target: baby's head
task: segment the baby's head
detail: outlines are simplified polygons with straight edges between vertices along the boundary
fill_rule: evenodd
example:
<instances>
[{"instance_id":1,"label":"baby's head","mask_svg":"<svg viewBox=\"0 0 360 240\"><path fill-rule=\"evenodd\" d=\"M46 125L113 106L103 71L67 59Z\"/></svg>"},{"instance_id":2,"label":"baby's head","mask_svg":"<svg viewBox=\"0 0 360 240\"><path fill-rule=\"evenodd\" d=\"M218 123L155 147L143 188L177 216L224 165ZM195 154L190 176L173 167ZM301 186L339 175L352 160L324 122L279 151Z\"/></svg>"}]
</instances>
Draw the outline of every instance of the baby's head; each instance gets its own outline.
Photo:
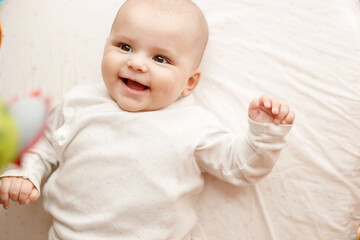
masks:
<instances>
[{"instance_id":1,"label":"baby's head","mask_svg":"<svg viewBox=\"0 0 360 240\"><path fill-rule=\"evenodd\" d=\"M156 110L166 107L175 101L181 96L189 95L198 84L201 74L199 67L208 39L208 29L206 21L202 13L197 6L188 0L127 0L118 12L105 46L102 67L102 73L104 81L111 96L123 110L135 112Z\"/></svg>"}]
</instances>

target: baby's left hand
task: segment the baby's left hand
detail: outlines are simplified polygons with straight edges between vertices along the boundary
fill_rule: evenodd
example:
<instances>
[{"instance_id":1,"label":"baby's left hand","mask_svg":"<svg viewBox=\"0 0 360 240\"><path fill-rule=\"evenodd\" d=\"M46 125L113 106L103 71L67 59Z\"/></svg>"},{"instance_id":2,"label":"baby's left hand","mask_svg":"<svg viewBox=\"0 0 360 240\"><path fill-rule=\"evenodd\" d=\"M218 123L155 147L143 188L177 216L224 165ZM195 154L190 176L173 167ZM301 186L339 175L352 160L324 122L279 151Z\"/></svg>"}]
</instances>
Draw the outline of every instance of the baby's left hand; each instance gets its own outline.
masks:
<instances>
[{"instance_id":1,"label":"baby's left hand","mask_svg":"<svg viewBox=\"0 0 360 240\"><path fill-rule=\"evenodd\" d=\"M251 103L248 110L248 114L250 118L254 121L264 123L273 123L277 125L280 124L293 124L295 116L294 112L290 111L289 107L286 103L282 102L278 99L269 97L270 96L262 95L259 99L255 98Z\"/></svg>"}]
</instances>

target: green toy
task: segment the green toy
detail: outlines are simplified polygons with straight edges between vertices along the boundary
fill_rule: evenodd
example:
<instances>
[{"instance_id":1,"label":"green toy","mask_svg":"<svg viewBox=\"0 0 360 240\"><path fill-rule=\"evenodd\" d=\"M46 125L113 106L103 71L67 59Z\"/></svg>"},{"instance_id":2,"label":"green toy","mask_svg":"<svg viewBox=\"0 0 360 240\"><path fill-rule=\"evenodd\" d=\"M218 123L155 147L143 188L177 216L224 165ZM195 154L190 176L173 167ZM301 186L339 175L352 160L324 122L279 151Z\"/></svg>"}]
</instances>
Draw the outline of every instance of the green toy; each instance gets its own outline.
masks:
<instances>
[{"instance_id":1,"label":"green toy","mask_svg":"<svg viewBox=\"0 0 360 240\"><path fill-rule=\"evenodd\" d=\"M19 142L17 129L13 118L8 110L2 102L0 102L0 169L11 161L15 159L16 157L16 153L18 150L18 142Z\"/></svg>"}]
</instances>

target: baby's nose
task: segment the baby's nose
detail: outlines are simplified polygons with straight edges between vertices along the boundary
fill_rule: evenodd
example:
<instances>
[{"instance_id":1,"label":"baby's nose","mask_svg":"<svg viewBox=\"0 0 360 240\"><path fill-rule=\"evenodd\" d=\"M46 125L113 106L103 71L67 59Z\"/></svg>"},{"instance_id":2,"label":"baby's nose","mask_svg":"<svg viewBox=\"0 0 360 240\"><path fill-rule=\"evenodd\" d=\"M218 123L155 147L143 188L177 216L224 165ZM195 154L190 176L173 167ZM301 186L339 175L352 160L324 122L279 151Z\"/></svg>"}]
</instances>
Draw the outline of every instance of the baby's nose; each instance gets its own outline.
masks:
<instances>
[{"instance_id":1,"label":"baby's nose","mask_svg":"<svg viewBox=\"0 0 360 240\"><path fill-rule=\"evenodd\" d=\"M147 72L148 70L148 66L147 66L145 57L141 56L134 56L128 60L127 64L128 68L129 68L135 71L140 72Z\"/></svg>"}]
</instances>

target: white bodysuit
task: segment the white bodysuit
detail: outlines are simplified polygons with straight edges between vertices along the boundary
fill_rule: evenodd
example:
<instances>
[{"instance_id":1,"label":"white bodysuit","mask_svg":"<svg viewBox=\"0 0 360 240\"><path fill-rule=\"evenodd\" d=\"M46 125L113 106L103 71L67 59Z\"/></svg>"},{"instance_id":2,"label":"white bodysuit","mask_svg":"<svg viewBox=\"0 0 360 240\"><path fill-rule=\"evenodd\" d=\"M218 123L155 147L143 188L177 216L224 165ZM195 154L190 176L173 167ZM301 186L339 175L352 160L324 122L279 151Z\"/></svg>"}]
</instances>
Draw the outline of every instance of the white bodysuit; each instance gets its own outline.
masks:
<instances>
[{"instance_id":1,"label":"white bodysuit","mask_svg":"<svg viewBox=\"0 0 360 240\"><path fill-rule=\"evenodd\" d=\"M121 110L115 101L110 98L105 86L78 86L66 96L63 103L53 110L49 119L49 131L39 144L24 156L21 169L7 171L3 176L22 176L31 180L39 190L42 179L50 175L43 191L45 209L55 218L48 239L85 240L99 239L130 240L140 239L149 240L170 240L190 239L190 233L197 221L194 206L204 184L202 172L207 172L227 182L240 186L255 183L270 172L281 150L285 145L285 135L290 131L291 125L260 124L249 120L249 130L241 136L234 135L223 127L212 114L194 105L192 96L186 97L159 111L141 112L132 113Z\"/></svg>"}]
</instances>

